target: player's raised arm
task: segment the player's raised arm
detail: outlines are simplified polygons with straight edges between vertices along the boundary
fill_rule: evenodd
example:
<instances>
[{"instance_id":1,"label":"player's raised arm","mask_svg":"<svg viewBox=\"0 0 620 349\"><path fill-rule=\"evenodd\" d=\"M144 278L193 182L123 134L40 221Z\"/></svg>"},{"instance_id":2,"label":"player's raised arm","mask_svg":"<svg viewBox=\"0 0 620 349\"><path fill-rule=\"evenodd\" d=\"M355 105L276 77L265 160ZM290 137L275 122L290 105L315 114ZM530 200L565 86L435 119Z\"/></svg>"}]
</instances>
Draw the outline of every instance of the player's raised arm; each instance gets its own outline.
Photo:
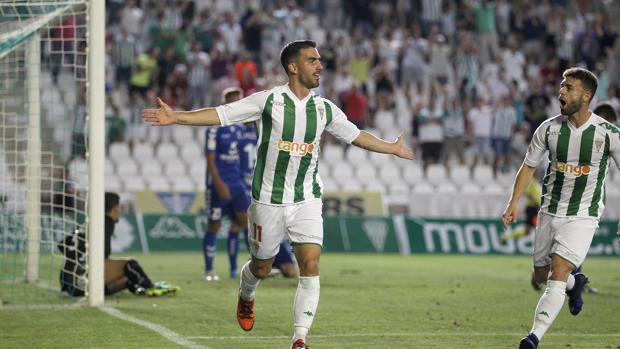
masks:
<instances>
[{"instance_id":1,"label":"player's raised arm","mask_svg":"<svg viewBox=\"0 0 620 349\"><path fill-rule=\"evenodd\" d=\"M142 112L142 116L145 121L157 126L165 126L175 124L199 126L209 126L220 125L220 119L215 108L207 108L190 111L174 111L158 97L157 101L159 108L155 109L144 109Z\"/></svg>"},{"instance_id":2,"label":"player's raised arm","mask_svg":"<svg viewBox=\"0 0 620 349\"><path fill-rule=\"evenodd\" d=\"M388 142L377 137L372 134L365 131L361 131L357 138L353 140L352 144L364 149L376 152L390 154L409 160L413 160L413 151L404 144L403 137L404 139L402 132L394 142Z\"/></svg>"}]
</instances>

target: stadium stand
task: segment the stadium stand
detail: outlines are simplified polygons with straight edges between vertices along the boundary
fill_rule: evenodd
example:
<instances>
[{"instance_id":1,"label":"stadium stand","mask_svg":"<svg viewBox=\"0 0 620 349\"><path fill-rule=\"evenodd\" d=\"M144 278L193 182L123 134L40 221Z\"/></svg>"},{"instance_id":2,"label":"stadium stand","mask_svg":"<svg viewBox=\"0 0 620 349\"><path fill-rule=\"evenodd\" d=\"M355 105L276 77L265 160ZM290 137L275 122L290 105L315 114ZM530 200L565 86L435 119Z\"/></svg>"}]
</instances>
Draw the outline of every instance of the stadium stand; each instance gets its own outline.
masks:
<instances>
[{"instance_id":1,"label":"stadium stand","mask_svg":"<svg viewBox=\"0 0 620 349\"><path fill-rule=\"evenodd\" d=\"M285 80L277 57L283 43L297 39L315 39L325 60L318 93L338 102L341 109L356 117L355 123L382 137L393 140L404 129L416 153L414 163L403 163L381 154L364 152L328 139L322 144L320 172L326 190L377 190L386 193L388 201L404 202L403 197L434 193L450 194L459 193L484 198L508 193L515 173L522 160L530 135L543 120L558 113L557 93L561 72L568 66L583 66L597 73L601 82L593 104L607 100L618 109L620 104L620 39L611 14L619 12L620 3L609 1L494 1L494 18L475 17L480 3L474 0L452 1L397 1L394 6L381 6L382 2L328 1L259 1L261 6L249 6L244 1L234 11L225 0L180 2L169 0L144 0L115 8L107 27L107 79L109 98L127 125L124 136L109 145L106 187L124 192L139 190L201 190L204 186L204 129L181 127L163 129L144 125L137 112L146 105L154 105L154 96L161 96L172 108L187 109L194 107L196 96L207 106L218 104L220 91L231 86L240 86L246 95L280 84ZM475 164L474 135L481 130L490 135L504 100L515 117L509 164L494 166L493 156ZM427 168L423 168L421 144L437 141L447 157L430 159ZM449 215L492 214L474 205L464 208L435 205ZM137 88L134 78L147 61L155 61L146 89ZM125 32L140 44L135 56L123 56L120 50ZM470 109L490 111L490 119L472 118ZM199 42L204 53L199 64L192 47ZM421 16L427 10L437 14L435 21ZM455 149L464 153L464 164L454 155ZM353 97L350 91L358 85L361 98ZM613 172L614 184L620 184L620 176ZM408 211L420 215L413 203ZM619 191L611 188L607 194L616 196ZM61 96L50 96L50 100L61 100ZM129 71L116 68L129 66Z\"/></svg>"}]
</instances>

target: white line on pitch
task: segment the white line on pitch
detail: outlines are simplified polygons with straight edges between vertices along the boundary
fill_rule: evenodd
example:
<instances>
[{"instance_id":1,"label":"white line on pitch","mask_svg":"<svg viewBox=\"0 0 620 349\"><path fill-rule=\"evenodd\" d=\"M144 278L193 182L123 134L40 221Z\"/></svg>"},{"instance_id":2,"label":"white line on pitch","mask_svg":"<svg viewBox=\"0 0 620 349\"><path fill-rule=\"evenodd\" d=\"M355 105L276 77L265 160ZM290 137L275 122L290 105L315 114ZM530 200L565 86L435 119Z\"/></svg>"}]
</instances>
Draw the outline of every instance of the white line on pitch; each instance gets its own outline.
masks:
<instances>
[{"instance_id":1,"label":"white line on pitch","mask_svg":"<svg viewBox=\"0 0 620 349\"><path fill-rule=\"evenodd\" d=\"M444 336L450 337L451 336L491 336L523 336L523 333L467 333L465 332L461 333L447 332L445 333L362 333L322 335L309 335L313 338L326 338L349 337L418 337L431 336L435 337ZM204 339L227 340L260 340L277 339L290 338L290 336L188 336L187 339ZM591 337L620 337L620 334L608 333L603 334L585 333L549 333L545 336L568 336Z\"/></svg>"},{"instance_id":2,"label":"white line on pitch","mask_svg":"<svg viewBox=\"0 0 620 349\"><path fill-rule=\"evenodd\" d=\"M163 326L140 319L126 314L117 309L109 307L103 306L99 308L102 312L128 322L144 327L157 333L170 341L182 346L193 349L210 349L209 347L197 344L193 342L189 339Z\"/></svg>"}]
</instances>

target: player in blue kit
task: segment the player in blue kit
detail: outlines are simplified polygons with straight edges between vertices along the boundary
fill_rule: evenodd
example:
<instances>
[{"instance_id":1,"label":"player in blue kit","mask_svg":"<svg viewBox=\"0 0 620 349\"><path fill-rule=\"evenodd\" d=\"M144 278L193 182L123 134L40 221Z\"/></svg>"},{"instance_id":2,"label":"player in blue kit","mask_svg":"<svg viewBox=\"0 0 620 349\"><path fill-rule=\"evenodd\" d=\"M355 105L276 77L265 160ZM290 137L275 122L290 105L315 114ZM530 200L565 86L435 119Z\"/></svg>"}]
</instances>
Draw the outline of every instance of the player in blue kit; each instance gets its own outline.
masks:
<instances>
[{"instance_id":1,"label":"player in blue kit","mask_svg":"<svg viewBox=\"0 0 620 349\"><path fill-rule=\"evenodd\" d=\"M258 133L253 123L245 123L240 126L241 130L239 134L239 140L238 144L242 178L247 186L247 196L251 199L251 188L256 157L256 146L258 139ZM291 249L284 242L280 244L280 249L274 260L272 272L270 272L270 276L275 276L281 274L285 277L290 278L298 276L297 268L292 255ZM231 97L232 101L243 98L242 91L238 88L238 93ZM234 224L231 230L238 231L242 231L242 226ZM250 241L245 234L248 245Z\"/></svg>"},{"instance_id":2,"label":"player in blue kit","mask_svg":"<svg viewBox=\"0 0 620 349\"><path fill-rule=\"evenodd\" d=\"M247 193L248 189L243 179L240 165L239 142L243 126L237 125L212 127L206 130L207 181L206 185L207 193L209 223L203 239L203 251L205 259L205 277L207 281L216 281L220 278L214 271L214 261L216 249L216 236L221 226L222 218L228 216L231 221L231 228L228 234L227 246L230 265L230 276L234 278L237 274L237 257L239 246L239 233L247 224L247 209L251 201ZM223 103L229 103L241 98L241 91L236 88L231 88L223 91Z\"/></svg>"}]
</instances>

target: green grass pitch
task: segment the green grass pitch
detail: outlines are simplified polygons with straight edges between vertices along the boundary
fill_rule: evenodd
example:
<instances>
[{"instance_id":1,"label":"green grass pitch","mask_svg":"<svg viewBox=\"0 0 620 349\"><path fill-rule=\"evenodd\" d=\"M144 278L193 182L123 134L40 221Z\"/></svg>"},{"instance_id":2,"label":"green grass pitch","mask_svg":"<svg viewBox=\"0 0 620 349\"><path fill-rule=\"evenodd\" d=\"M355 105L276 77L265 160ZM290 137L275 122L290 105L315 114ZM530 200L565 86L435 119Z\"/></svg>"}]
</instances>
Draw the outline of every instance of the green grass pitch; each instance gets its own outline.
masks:
<instances>
[{"instance_id":1,"label":"green grass pitch","mask_svg":"<svg viewBox=\"0 0 620 349\"><path fill-rule=\"evenodd\" d=\"M530 328L534 310L540 294L531 289L529 283L531 264L529 257L446 256L411 256L351 254L324 254L321 260L321 298L316 319L307 341L314 349L339 348L455 348L517 348L519 340ZM148 255L134 255L154 280L165 280L181 285L182 291L177 297L143 298L125 292L107 298L106 305L134 318L165 327L183 339L200 346L216 349L260 349L289 348L292 329L292 304L297 280L278 278L265 280L259 287L256 302L256 325L251 332L245 334L237 325L235 316L238 281L227 278L227 257L219 253L215 263L222 279L219 283L206 283L202 277L202 256L197 253L153 253ZM6 307L0 310L0 348L184 348L149 329L117 319L99 310L78 307L54 309L18 309ZM570 316L566 305L538 348L620 348L620 260L611 258L588 258L583 268L600 294L585 294L585 310L577 317ZM240 255L240 264L248 256Z\"/></svg>"}]
</instances>

